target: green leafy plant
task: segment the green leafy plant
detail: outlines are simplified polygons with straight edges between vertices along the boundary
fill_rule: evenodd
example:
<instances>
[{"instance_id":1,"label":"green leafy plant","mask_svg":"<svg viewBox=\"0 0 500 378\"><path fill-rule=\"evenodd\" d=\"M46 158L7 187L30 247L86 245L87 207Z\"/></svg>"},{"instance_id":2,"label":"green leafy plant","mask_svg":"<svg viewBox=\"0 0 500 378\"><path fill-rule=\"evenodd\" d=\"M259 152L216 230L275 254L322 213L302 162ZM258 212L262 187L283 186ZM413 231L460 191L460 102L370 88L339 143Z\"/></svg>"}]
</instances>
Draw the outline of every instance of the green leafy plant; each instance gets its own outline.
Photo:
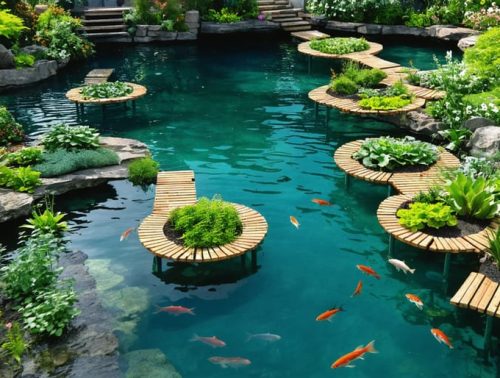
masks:
<instances>
[{"instance_id":1,"label":"green leafy plant","mask_svg":"<svg viewBox=\"0 0 500 378\"><path fill-rule=\"evenodd\" d=\"M104 99L109 98L124 97L128 95L133 92L133 88L129 85L123 82L115 81L117 82L108 82L93 84L88 85L83 87L80 92L84 99Z\"/></svg>"},{"instance_id":2,"label":"green leafy plant","mask_svg":"<svg viewBox=\"0 0 500 378\"><path fill-rule=\"evenodd\" d=\"M77 300L76 294L72 286L67 284L66 287L55 287L39 292L35 297L26 299L23 303L19 310L27 330L34 334L44 334L59 337L74 317L76 317L80 312L74 305Z\"/></svg>"},{"instance_id":3,"label":"green leafy plant","mask_svg":"<svg viewBox=\"0 0 500 378\"><path fill-rule=\"evenodd\" d=\"M40 233L44 234L48 233L53 234L60 235L65 232L68 228L67 222L63 220L66 215L65 213L55 212L53 208L53 201L46 200L45 204L45 208L43 212L39 209L32 212L32 217L27 219L27 223L21 226L22 227L31 230L35 233Z\"/></svg>"},{"instance_id":4,"label":"green leafy plant","mask_svg":"<svg viewBox=\"0 0 500 378\"><path fill-rule=\"evenodd\" d=\"M460 151L467 142L469 138L472 133L469 129L462 127L453 127L448 129L438 131L438 134L442 136L447 142L445 148L451 151Z\"/></svg>"},{"instance_id":5,"label":"green leafy plant","mask_svg":"<svg viewBox=\"0 0 500 378\"><path fill-rule=\"evenodd\" d=\"M497 167L497 164L491 159L484 158L484 157L467 156L462 159L462 163L460 167L455 174L462 173L467 176L471 177L475 179L479 177L483 177L488 180L489 179L496 179L500 178L500 171Z\"/></svg>"},{"instance_id":6,"label":"green leafy plant","mask_svg":"<svg viewBox=\"0 0 500 378\"><path fill-rule=\"evenodd\" d=\"M359 64L354 62L349 61L344 65L342 73L340 76L344 76L347 77L361 87L367 88L374 87L387 77L387 74L381 70L373 68L371 69L361 68Z\"/></svg>"},{"instance_id":7,"label":"green leafy plant","mask_svg":"<svg viewBox=\"0 0 500 378\"><path fill-rule=\"evenodd\" d=\"M422 191L415 195L413 199L414 202L425 203L429 204L442 203L446 201L448 195L444 188L440 186L433 186L426 191Z\"/></svg>"},{"instance_id":8,"label":"green leafy plant","mask_svg":"<svg viewBox=\"0 0 500 378\"><path fill-rule=\"evenodd\" d=\"M342 95L352 95L358 92L358 87L355 82L346 76L340 76L340 77L333 79L330 85L330 88L335 92Z\"/></svg>"},{"instance_id":9,"label":"green leafy plant","mask_svg":"<svg viewBox=\"0 0 500 378\"><path fill-rule=\"evenodd\" d=\"M500 228L498 228L495 232L491 232L489 238L489 253L492 257L497 265L497 268L500 268Z\"/></svg>"},{"instance_id":10,"label":"green leafy plant","mask_svg":"<svg viewBox=\"0 0 500 378\"><path fill-rule=\"evenodd\" d=\"M12 322L9 327L7 331L6 337L6 341L2 343L1 348L4 350L19 364L21 363L21 359L23 355L27 349L28 345L23 336L22 330L18 322Z\"/></svg>"},{"instance_id":11,"label":"green leafy plant","mask_svg":"<svg viewBox=\"0 0 500 378\"><path fill-rule=\"evenodd\" d=\"M33 168L41 173L41 177L56 177L73 172L85 169L95 168L109 166L119 164L120 160L118 155L112 150L100 147L93 149L88 149L68 150L61 148L51 151L45 151L42 155L43 161L33 166Z\"/></svg>"},{"instance_id":12,"label":"green leafy plant","mask_svg":"<svg viewBox=\"0 0 500 378\"><path fill-rule=\"evenodd\" d=\"M310 41L310 47L315 50L328 54L335 54L339 55L368 50L370 46L367 41L363 38L342 38L329 38L317 40Z\"/></svg>"},{"instance_id":13,"label":"green leafy plant","mask_svg":"<svg viewBox=\"0 0 500 378\"><path fill-rule=\"evenodd\" d=\"M14 57L15 63L16 68L19 69L33 66L35 62L35 57L30 54L23 53L19 54Z\"/></svg>"},{"instance_id":14,"label":"green leafy plant","mask_svg":"<svg viewBox=\"0 0 500 378\"><path fill-rule=\"evenodd\" d=\"M491 87L496 87L500 85L500 52L498 47L500 44L500 27L495 27L481 35L473 47L466 49L464 56L464 61L468 69L471 73L483 78L488 78L491 83Z\"/></svg>"},{"instance_id":15,"label":"green leafy plant","mask_svg":"<svg viewBox=\"0 0 500 378\"><path fill-rule=\"evenodd\" d=\"M146 158L137 159L131 162L128 167L128 179L135 185L147 185L156 182L156 178L159 170L159 164L150 157L144 157Z\"/></svg>"},{"instance_id":16,"label":"green leafy plant","mask_svg":"<svg viewBox=\"0 0 500 378\"><path fill-rule=\"evenodd\" d=\"M230 204L225 202L219 197L215 197L211 200L203 196L195 205L189 205L173 210L169 218L169 222L175 231L182 233L182 239L186 247L208 247L224 245L235 240L242 230L242 224L236 209Z\"/></svg>"},{"instance_id":17,"label":"green leafy plant","mask_svg":"<svg viewBox=\"0 0 500 378\"><path fill-rule=\"evenodd\" d=\"M0 187L11 189L18 192L22 192L33 193L36 188L41 184L40 176L40 172L34 170L29 167L10 168L5 166L0 166Z\"/></svg>"},{"instance_id":18,"label":"green leafy plant","mask_svg":"<svg viewBox=\"0 0 500 378\"><path fill-rule=\"evenodd\" d=\"M491 219L497 215L500 209L500 199L495 194L499 189L499 180L486 179L483 177L473 178L460 173L446 188L449 194L449 198L448 203L459 216L475 218L476 219Z\"/></svg>"},{"instance_id":19,"label":"green leafy plant","mask_svg":"<svg viewBox=\"0 0 500 378\"><path fill-rule=\"evenodd\" d=\"M422 28L430 26L433 24L433 21L430 15L429 16L426 12L422 13L415 12L411 12L406 18L405 24L406 26Z\"/></svg>"},{"instance_id":20,"label":"green leafy plant","mask_svg":"<svg viewBox=\"0 0 500 378\"><path fill-rule=\"evenodd\" d=\"M228 8L224 7L219 11L213 10L215 9L210 9L206 17L206 20L209 21L220 23L232 23L237 22L242 20L242 17L237 14L237 13L232 11Z\"/></svg>"},{"instance_id":21,"label":"green leafy plant","mask_svg":"<svg viewBox=\"0 0 500 378\"><path fill-rule=\"evenodd\" d=\"M430 227L438 229L445 226L457 226L457 219L453 212L451 207L442 203L433 203L435 204L428 203L414 202L409 204L409 209L400 209L396 212L399 219L399 223L413 232L424 229L426 227Z\"/></svg>"},{"instance_id":22,"label":"green leafy plant","mask_svg":"<svg viewBox=\"0 0 500 378\"><path fill-rule=\"evenodd\" d=\"M0 36L4 37L7 39L11 39L17 41L22 32L27 29L24 25L23 21L20 17L13 15L9 9L0 9Z\"/></svg>"},{"instance_id":23,"label":"green leafy plant","mask_svg":"<svg viewBox=\"0 0 500 378\"><path fill-rule=\"evenodd\" d=\"M5 146L14 143L21 142L24 138L24 134L23 127L18 123L16 121L12 115L7 109L6 107L0 106L0 146Z\"/></svg>"},{"instance_id":24,"label":"green leafy plant","mask_svg":"<svg viewBox=\"0 0 500 378\"><path fill-rule=\"evenodd\" d=\"M384 111L400 109L412 103L411 99L400 96L394 96L390 97L382 96L377 96L368 98L361 99L358 103L361 108L369 110L375 110Z\"/></svg>"},{"instance_id":25,"label":"green leafy plant","mask_svg":"<svg viewBox=\"0 0 500 378\"><path fill-rule=\"evenodd\" d=\"M43 138L42 143L46 150L50 151L54 151L57 149L75 150L84 149L94 149L99 147L99 134L96 129L86 126L73 126L62 124L56 126L47 134Z\"/></svg>"},{"instance_id":26,"label":"green leafy plant","mask_svg":"<svg viewBox=\"0 0 500 378\"><path fill-rule=\"evenodd\" d=\"M29 166L39 162L42 160L42 149L35 147L26 147L15 152L7 154L6 159L7 157L7 164L11 166Z\"/></svg>"},{"instance_id":27,"label":"green leafy plant","mask_svg":"<svg viewBox=\"0 0 500 378\"><path fill-rule=\"evenodd\" d=\"M408 166L420 166L418 165L428 166L435 163L439 154L437 148L431 144L418 141L411 137L407 137L400 139L389 137L382 137L378 138L365 140L358 151L353 154L353 159L361 161L363 165L369 168L391 171L397 168Z\"/></svg>"}]
</instances>

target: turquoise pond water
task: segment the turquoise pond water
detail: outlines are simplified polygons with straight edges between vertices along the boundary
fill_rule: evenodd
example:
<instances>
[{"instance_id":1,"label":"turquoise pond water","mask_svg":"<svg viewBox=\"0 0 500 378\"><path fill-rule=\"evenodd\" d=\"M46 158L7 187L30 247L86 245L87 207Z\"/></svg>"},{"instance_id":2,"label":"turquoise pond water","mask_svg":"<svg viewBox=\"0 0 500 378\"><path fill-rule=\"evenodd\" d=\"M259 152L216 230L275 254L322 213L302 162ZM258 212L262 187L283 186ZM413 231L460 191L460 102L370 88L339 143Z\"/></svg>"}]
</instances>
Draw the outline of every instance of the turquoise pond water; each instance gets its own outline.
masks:
<instances>
[{"instance_id":1,"label":"turquoise pond water","mask_svg":"<svg viewBox=\"0 0 500 378\"><path fill-rule=\"evenodd\" d=\"M227 200L244 204L260 211L269 222L269 232L258 252L258 271L242 271L239 259L211 265L174 265L160 277L152 274L152 257L141 245L135 233L127 240L119 243L120 234L129 227L135 227L151 212L155 188L145 191L123 181L57 198L58 208L69 212L71 248L86 251L104 303L114 315L122 355L136 350L159 349L184 377L498 377L496 356L485 361L481 352L484 318L472 311L458 310L449 304L449 298L471 270L478 269L475 257L453 258L448 290L440 281L444 258L396 243L396 256L417 270L414 275L403 275L387 263L388 238L376 220L376 208L386 195L386 188L355 180L347 192L342 173L331 159L336 147L354 139L384 135L402 135L393 125L332 112L330 125L325 126L323 110L317 120L306 92L327 82L333 62L314 60L312 75L307 75L307 61L290 41L262 41L227 43L209 42L197 45L115 47L101 49L94 62L70 68L54 79L1 98L35 136L58 122L90 124L106 135L136 138L146 143L163 170L195 170L198 195L220 194ZM65 100L64 92L80 83L92 67L116 67L116 78L141 83L149 88L148 96L138 102L137 112L109 106L103 120L100 107L86 112L82 119L77 119L76 108ZM389 42L381 56L405 64L411 59L417 67L431 70L433 53L443 58L445 47L409 46ZM374 339L380 354L370 354L353 369L330 370L330 366L338 357ZM240 356L252 360L251 365L236 370L212 365L207 359L214 356ZM193 334L218 337L228 344L220 350L189 341ZM173 316L156 312L156 306L193 306L196 315ZM247 333L273 332L283 338L278 342L246 341ZM330 322L315 322L316 315L335 305L346 308ZM455 350L437 343L429 331L437 326L451 337ZM371 265L382 277L379 281L360 274L355 264ZM150 377L163 377L167 368L144 360ZM419 295L426 304L422 312L405 299L406 292ZM325 198L335 205L323 208L311 202L311 198ZM350 297L359 279L365 284L362 295ZM296 216L302 225L298 231L289 222L289 215ZM5 234L13 234L16 224L4 228ZM499 332L494 330L494 353ZM126 357L122 359L123 369L127 369Z\"/></svg>"}]
</instances>

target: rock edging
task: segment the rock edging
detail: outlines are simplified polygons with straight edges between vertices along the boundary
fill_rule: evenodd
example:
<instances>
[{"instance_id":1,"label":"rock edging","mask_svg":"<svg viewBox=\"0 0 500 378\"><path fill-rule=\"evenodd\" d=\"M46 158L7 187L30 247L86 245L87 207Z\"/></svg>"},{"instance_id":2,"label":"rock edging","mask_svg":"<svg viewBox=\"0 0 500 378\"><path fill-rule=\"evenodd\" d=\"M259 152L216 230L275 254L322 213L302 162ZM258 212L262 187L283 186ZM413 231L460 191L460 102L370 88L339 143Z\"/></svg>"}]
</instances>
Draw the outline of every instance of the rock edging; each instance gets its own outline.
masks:
<instances>
[{"instance_id":1,"label":"rock edging","mask_svg":"<svg viewBox=\"0 0 500 378\"><path fill-rule=\"evenodd\" d=\"M145 144L136 140L123 138L107 137L101 137L100 140L102 146L113 150L118 154L121 164L110 166L83 170L52 178L43 178L41 186L37 188L33 194L21 193L6 189L0 189L0 223L20 217L28 215L30 213L33 202L47 194L54 195L59 195L73 190L97 186L108 181L113 180L126 179L128 176L128 163L132 160L144 157L149 155L149 150Z\"/></svg>"},{"instance_id":2,"label":"rock edging","mask_svg":"<svg viewBox=\"0 0 500 378\"><path fill-rule=\"evenodd\" d=\"M247 20L231 23L202 22L200 32L203 34L220 34L243 33L255 32L260 33L265 33L279 31L280 27L278 23L273 22L269 21L253 20Z\"/></svg>"}]
</instances>

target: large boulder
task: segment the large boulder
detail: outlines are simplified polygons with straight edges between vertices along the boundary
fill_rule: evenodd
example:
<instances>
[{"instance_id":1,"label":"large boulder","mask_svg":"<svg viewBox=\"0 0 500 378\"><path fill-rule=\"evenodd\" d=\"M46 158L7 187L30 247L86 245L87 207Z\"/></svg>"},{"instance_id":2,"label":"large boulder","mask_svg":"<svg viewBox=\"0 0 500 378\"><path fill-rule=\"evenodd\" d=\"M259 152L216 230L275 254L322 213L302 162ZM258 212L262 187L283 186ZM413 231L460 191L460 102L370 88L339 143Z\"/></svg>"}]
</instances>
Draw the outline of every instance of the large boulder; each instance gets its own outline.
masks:
<instances>
[{"instance_id":1,"label":"large boulder","mask_svg":"<svg viewBox=\"0 0 500 378\"><path fill-rule=\"evenodd\" d=\"M362 26L364 24L362 23L347 22L335 21L328 21L326 27L327 30L329 30L347 32L356 32L358 27Z\"/></svg>"},{"instance_id":2,"label":"large boulder","mask_svg":"<svg viewBox=\"0 0 500 378\"><path fill-rule=\"evenodd\" d=\"M357 32L361 34L366 35L380 34L382 30L382 25L372 24L363 24L357 28Z\"/></svg>"},{"instance_id":3,"label":"large boulder","mask_svg":"<svg viewBox=\"0 0 500 378\"><path fill-rule=\"evenodd\" d=\"M472 131L474 131L479 128L489 126L494 126L495 122L489 119L482 117L474 117L464 122L464 127Z\"/></svg>"},{"instance_id":4,"label":"large boulder","mask_svg":"<svg viewBox=\"0 0 500 378\"><path fill-rule=\"evenodd\" d=\"M471 154L476 155L491 157L500 152L500 127L496 126L487 126L476 129L472 135L468 145L471 149Z\"/></svg>"},{"instance_id":5,"label":"large boulder","mask_svg":"<svg viewBox=\"0 0 500 378\"><path fill-rule=\"evenodd\" d=\"M14 56L10 50L9 50L4 46L0 44L0 69L5 69L14 68L15 66Z\"/></svg>"},{"instance_id":6,"label":"large boulder","mask_svg":"<svg viewBox=\"0 0 500 378\"><path fill-rule=\"evenodd\" d=\"M39 59L44 58L46 55L47 48L43 46L37 45L30 45L21 48L19 52L32 55Z\"/></svg>"},{"instance_id":7,"label":"large boulder","mask_svg":"<svg viewBox=\"0 0 500 378\"><path fill-rule=\"evenodd\" d=\"M463 38L479 34L479 32L472 29L450 25L434 25L427 28L430 36L449 41L458 41Z\"/></svg>"},{"instance_id":8,"label":"large boulder","mask_svg":"<svg viewBox=\"0 0 500 378\"><path fill-rule=\"evenodd\" d=\"M201 34L227 34L234 33L257 32L265 32L280 31L280 26L278 23L266 21L254 20L248 20L232 23L226 23L204 22L201 23ZM179 33L178 39L181 39L181 33Z\"/></svg>"},{"instance_id":9,"label":"large boulder","mask_svg":"<svg viewBox=\"0 0 500 378\"><path fill-rule=\"evenodd\" d=\"M413 27L409 27L404 25L382 25L382 35L410 35L414 36L423 37L428 36L427 30L424 28Z\"/></svg>"},{"instance_id":10,"label":"large boulder","mask_svg":"<svg viewBox=\"0 0 500 378\"><path fill-rule=\"evenodd\" d=\"M458 47L463 51L467 50L466 49L471 47L475 45L479 36L477 35L472 35L474 36L464 37L466 38L461 38L458 43Z\"/></svg>"},{"instance_id":11,"label":"large boulder","mask_svg":"<svg viewBox=\"0 0 500 378\"><path fill-rule=\"evenodd\" d=\"M9 88L22 86L36 83L56 74L58 67L58 63L53 60L38 60L33 67L18 69L8 69L0 70L0 90Z\"/></svg>"},{"instance_id":12,"label":"large boulder","mask_svg":"<svg viewBox=\"0 0 500 378\"><path fill-rule=\"evenodd\" d=\"M435 136L443 127L443 124L432 117L428 115L422 111L413 111L407 113L401 117L401 121L400 126L409 130L415 133L420 134L431 136Z\"/></svg>"}]
</instances>

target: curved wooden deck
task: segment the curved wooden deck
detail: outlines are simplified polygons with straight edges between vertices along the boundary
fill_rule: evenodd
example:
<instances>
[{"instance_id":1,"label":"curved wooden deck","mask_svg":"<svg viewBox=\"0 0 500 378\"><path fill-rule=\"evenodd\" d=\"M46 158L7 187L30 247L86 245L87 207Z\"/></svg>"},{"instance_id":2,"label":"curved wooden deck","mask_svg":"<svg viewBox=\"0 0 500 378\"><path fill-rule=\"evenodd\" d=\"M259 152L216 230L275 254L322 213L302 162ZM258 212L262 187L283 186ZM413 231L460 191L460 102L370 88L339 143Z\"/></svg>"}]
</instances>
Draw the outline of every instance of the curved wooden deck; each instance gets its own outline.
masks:
<instances>
[{"instance_id":1,"label":"curved wooden deck","mask_svg":"<svg viewBox=\"0 0 500 378\"><path fill-rule=\"evenodd\" d=\"M477 311L481 313L486 313L490 316L500 317L500 287L498 283L493 281L481 273L471 272L467 278L459 289L450 300L451 304L462 308L466 308Z\"/></svg>"},{"instance_id":2,"label":"curved wooden deck","mask_svg":"<svg viewBox=\"0 0 500 378\"><path fill-rule=\"evenodd\" d=\"M117 103L121 103L129 101L133 101L139 99L147 94L147 88L143 86L138 84L130 83L124 83L132 87L133 92L126 96L116 97L112 98L98 99L84 99L81 93L80 93L83 87L79 87L69 90L66 94L67 99L77 104L98 104L103 105Z\"/></svg>"},{"instance_id":3,"label":"curved wooden deck","mask_svg":"<svg viewBox=\"0 0 500 378\"><path fill-rule=\"evenodd\" d=\"M139 238L142 244L155 256L183 262L204 263L230 259L244 254L255 249L261 242L267 233L268 227L267 222L261 214L254 210L239 204L233 204L239 215L243 225L243 231L234 242L222 246L206 248L191 248L180 245L167 238L163 230L171 211L176 208L196 203L196 192L193 171L174 171L172 172L160 172L158 176L153 213L144 220L138 230Z\"/></svg>"},{"instance_id":4,"label":"curved wooden deck","mask_svg":"<svg viewBox=\"0 0 500 378\"><path fill-rule=\"evenodd\" d=\"M456 237L440 237L431 235L420 231L414 232L406 228L399 224L399 220L396 214L399 208L405 203L412 200L413 195L397 195L386 198L380 205L377 211L377 217L384 230L397 240L417 248L434 252L449 253L480 253L486 251L489 246L489 233L495 231L499 226L500 219L495 219L491 221L490 225L480 232L464 236Z\"/></svg>"},{"instance_id":5,"label":"curved wooden deck","mask_svg":"<svg viewBox=\"0 0 500 378\"><path fill-rule=\"evenodd\" d=\"M380 44L372 42L368 42L369 48L365 50L359 52L355 52L347 54L330 54L321 52L310 47L311 40L298 44L298 50L300 53L315 57L327 58L332 59L348 59L353 60L360 59L363 57L367 57L377 54L383 50L383 46Z\"/></svg>"},{"instance_id":6,"label":"curved wooden deck","mask_svg":"<svg viewBox=\"0 0 500 378\"><path fill-rule=\"evenodd\" d=\"M390 110L375 110L363 109L359 104L358 100L342 97L337 97L328 93L329 85L325 85L310 91L308 95L311 100L319 104L335 108L343 112L364 115L394 115L408 112L416 110L424 106L425 104L425 99L418 97L415 98L413 102L400 109Z\"/></svg>"},{"instance_id":7,"label":"curved wooden deck","mask_svg":"<svg viewBox=\"0 0 500 378\"><path fill-rule=\"evenodd\" d=\"M367 168L360 162L352 158L352 154L358 151L365 140L358 140L344 144L335 151L334 159L338 167L347 174L361 180L382 184L391 185L398 191L403 194L416 194L442 182L441 173L443 169L458 167L460 164L459 159L447 151L441 151L437 162L424 171L418 172L410 172L406 173L402 172L387 172L377 171Z\"/></svg>"}]
</instances>

